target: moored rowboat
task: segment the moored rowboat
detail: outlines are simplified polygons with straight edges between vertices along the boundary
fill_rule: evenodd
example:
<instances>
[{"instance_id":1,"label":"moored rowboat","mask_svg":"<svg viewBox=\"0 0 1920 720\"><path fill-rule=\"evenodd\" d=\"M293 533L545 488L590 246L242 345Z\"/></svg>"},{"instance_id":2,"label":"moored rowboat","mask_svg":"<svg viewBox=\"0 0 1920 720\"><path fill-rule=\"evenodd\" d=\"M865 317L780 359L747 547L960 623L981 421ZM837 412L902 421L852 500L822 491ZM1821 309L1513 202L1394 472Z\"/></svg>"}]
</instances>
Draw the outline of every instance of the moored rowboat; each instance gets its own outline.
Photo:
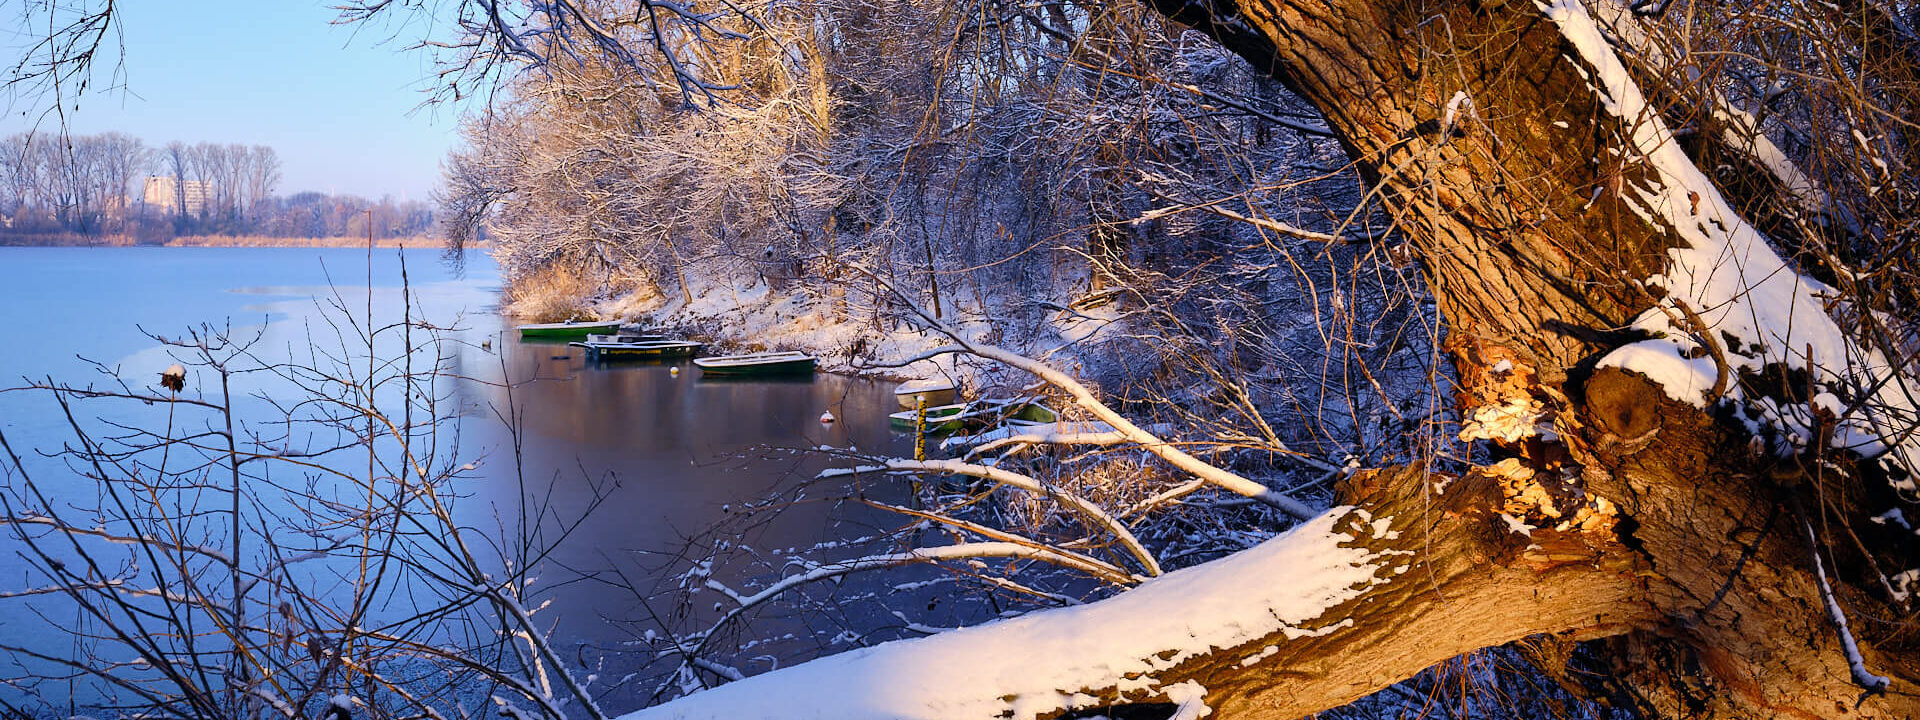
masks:
<instances>
[{"instance_id":1,"label":"moored rowboat","mask_svg":"<svg viewBox=\"0 0 1920 720\"><path fill-rule=\"evenodd\" d=\"M519 325L518 329L522 338L562 338L583 337L593 334L616 334L622 322L617 320L609 321L588 321Z\"/></svg>"},{"instance_id":2,"label":"moored rowboat","mask_svg":"<svg viewBox=\"0 0 1920 720\"><path fill-rule=\"evenodd\" d=\"M816 368L816 358L801 352L767 352L749 354L695 359L694 364L702 369L705 375L772 375L810 373Z\"/></svg>"},{"instance_id":3,"label":"moored rowboat","mask_svg":"<svg viewBox=\"0 0 1920 720\"><path fill-rule=\"evenodd\" d=\"M939 434L957 431L963 426L962 416L969 406L965 404L950 404L925 408L924 432L928 434ZM902 431L911 432L917 423L913 409L893 413L888 416L891 424L894 428Z\"/></svg>"},{"instance_id":4,"label":"moored rowboat","mask_svg":"<svg viewBox=\"0 0 1920 720\"><path fill-rule=\"evenodd\" d=\"M590 339L584 342L573 342L569 344L585 348L590 356L606 359L639 359L693 356L704 344L699 342L683 340L628 340L622 338L614 341ZM591 336L597 339L608 336Z\"/></svg>"},{"instance_id":5,"label":"moored rowboat","mask_svg":"<svg viewBox=\"0 0 1920 720\"><path fill-rule=\"evenodd\" d=\"M974 430L995 426L1030 426L1058 421L1058 414L1044 405L1031 399L1014 400L986 400L963 404L954 404L925 408L924 432L931 435L955 432L963 429ZM896 429L910 432L916 424L913 409L889 414L890 424Z\"/></svg>"},{"instance_id":6,"label":"moored rowboat","mask_svg":"<svg viewBox=\"0 0 1920 720\"><path fill-rule=\"evenodd\" d=\"M895 396L901 408L910 410L915 407L917 399L924 399L924 406L931 407L952 404L957 398L957 391L953 382L943 378L925 378L904 382L895 388Z\"/></svg>"},{"instance_id":7,"label":"moored rowboat","mask_svg":"<svg viewBox=\"0 0 1920 720\"><path fill-rule=\"evenodd\" d=\"M617 334L590 334L586 336L585 342L594 343L633 343L640 342L670 340L666 335L646 333L634 333L622 332Z\"/></svg>"}]
</instances>

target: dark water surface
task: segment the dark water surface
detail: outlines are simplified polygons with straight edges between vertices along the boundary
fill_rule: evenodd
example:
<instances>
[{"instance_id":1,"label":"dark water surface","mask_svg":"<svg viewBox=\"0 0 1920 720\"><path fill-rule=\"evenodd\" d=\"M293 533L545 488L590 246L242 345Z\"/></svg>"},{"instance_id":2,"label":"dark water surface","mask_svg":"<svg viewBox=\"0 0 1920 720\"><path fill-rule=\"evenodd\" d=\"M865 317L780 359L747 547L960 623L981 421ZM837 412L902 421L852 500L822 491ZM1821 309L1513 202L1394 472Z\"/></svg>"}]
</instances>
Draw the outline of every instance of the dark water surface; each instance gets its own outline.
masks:
<instances>
[{"instance_id":1,"label":"dark water surface","mask_svg":"<svg viewBox=\"0 0 1920 720\"><path fill-rule=\"evenodd\" d=\"M911 452L906 440L889 432L884 415L894 409L890 385L823 374L810 381L705 380L690 366L675 375L666 364L591 365L578 349L555 343L522 343L497 311L499 274L489 258L472 253L458 273L440 262L438 250L374 250L367 250L219 248L0 248L0 304L7 320L0 344L0 388L46 378L78 385L118 378L145 389L174 358L147 334L178 337L188 326L206 321L258 335L262 354L297 357L331 340L338 308L360 312L371 302L378 317L397 318L402 300L400 273L403 256L416 315L455 329L440 354L455 373L472 378L445 389L460 418L460 456L476 463L460 512L470 526L511 527L524 502L547 508L549 519L572 519L599 503L548 559L549 606L539 616L564 646L618 647L655 614L641 600L663 580L656 573L680 547L745 503L787 486L827 465L817 454L793 451L826 445L897 454ZM860 523L823 505L802 505L745 539L766 548L803 547L863 532ZM45 399L28 394L0 392L0 428L17 449L56 449L67 435ZM0 634L58 643L55 617L0 613ZM23 582L23 564L9 552L0 561L0 591ZM53 461L29 459L44 484L60 484ZM84 498L94 493L69 478L65 490ZM831 410L839 422L821 424L821 412ZM241 391L276 392L264 383ZM511 432L502 417L515 418L519 432ZM109 376L78 357L99 362Z\"/></svg>"},{"instance_id":2,"label":"dark water surface","mask_svg":"<svg viewBox=\"0 0 1920 720\"><path fill-rule=\"evenodd\" d=\"M565 517L579 513L598 496L602 504L560 545L544 578L571 581L567 590L557 593L556 636L564 642L588 642L603 650L615 649L651 627L662 605L643 605L642 598L673 583L655 571L722 519L737 518L743 504L779 494L828 466L828 459L807 450L824 446L897 454L911 454L910 440L888 430L886 414L897 410L890 384L821 373L808 379L705 379L684 360L677 363L595 363L580 350L556 342L520 343L505 329L498 344L509 377L515 378L511 401L525 410L520 423L530 484ZM804 548L869 534L866 523L887 524L886 518L819 501L788 504L774 523L754 525L751 534L727 538L765 550ZM509 438L496 435L481 469L498 477L489 496L493 507L511 508ZM507 406L505 390L484 388L486 413ZM822 424L820 414L831 411L837 421ZM835 492L831 485L813 490L816 496Z\"/></svg>"}]
</instances>

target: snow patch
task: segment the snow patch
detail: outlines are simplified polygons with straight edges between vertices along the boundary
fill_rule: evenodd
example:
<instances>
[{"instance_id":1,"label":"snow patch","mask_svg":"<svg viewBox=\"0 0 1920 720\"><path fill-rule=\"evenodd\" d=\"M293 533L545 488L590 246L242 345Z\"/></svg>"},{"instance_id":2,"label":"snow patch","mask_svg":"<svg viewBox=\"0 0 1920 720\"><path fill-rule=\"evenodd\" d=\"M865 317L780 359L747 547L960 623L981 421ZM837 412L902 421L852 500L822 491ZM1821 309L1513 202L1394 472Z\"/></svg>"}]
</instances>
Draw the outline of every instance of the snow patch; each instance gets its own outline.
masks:
<instances>
[{"instance_id":1,"label":"snow patch","mask_svg":"<svg viewBox=\"0 0 1920 720\"><path fill-rule=\"evenodd\" d=\"M1499 515L1505 522L1509 531L1515 533L1531 537L1531 533L1535 527L1510 514L1504 512Z\"/></svg>"},{"instance_id":2,"label":"snow patch","mask_svg":"<svg viewBox=\"0 0 1920 720\"><path fill-rule=\"evenodd\" d=\"M1242 659L1239 663L1241 667L1249 667L1256 664L1260 661L1277 654L1279 649L1277 645L1268 645L1259 652Z\"/></svg>"},{"instance_id":3,"label":"snow patch","mask_svg":"<svg viewBox=\"0 0 1920 720\"><path fill-rule=\"evenodd\" d=\"M1896 507L1869 519L1874 523L1883 525L1891 523L1903 529L1911 529L1910 525L1904 517L1902 510Z\"/></svg>"},{"instance_id":4,"label":"snow patch","mask_svg":"<svg viewBox=\"0 0 1920 720\"><path fill-rule=\"evenodd\" d=\"M1168 699L1176 704L1176 711L1169 720L1197 720L1212 714L1212 710L1204 702L1206 689L1195 681L1190 680L1167 686L1165 690Z\"/></svg>"},{"instance_id":5,"label":"snow patch","mask_svg":"<svg viewBox=\"0 0 1920 720\"><path fill-rule=\"evenodd\" d=\"M1895 575L1890 580L1892 586L1891 591L1893 598L1896 602L1905 602L1910 598L1916 581L1920 581L1920 569L1909 569Z\"/></svg>"},{"instance_id":6,"label":"snow patch","mask_svg":"<svg viewBox=\"0 0 1920 720\"><path fill-rule=\"evenodd\" d=\"M1872 401L1854 404L1840 420L1834 442L1914 472L1920 470L1920 438L1911 433L1916 413L1913 387L1879 352L1855 345L1826 312L1824 299L1836 295L1830 287L1796 272L1775 253L1759 231L1747 223L1685 155L1664 122L1648 103L1579 0L1558 0L1538 5L1580 56L1576 67L1593 79L1596 94L1609 113L1622 120L1633 157L1653 172L1655 178L1622 194L1653 225L1675 233L1682 242L1670 252L1667 271L1646 281L1666 291L1669 297L1637 319L1634 326L1657 332L1659 336L1614 350L1598 364L1640 372L1664 386L1669 397L1703 408L1708 400L1703 390L1712 387L1719 368L1711 357L1696 357L1695 339L1673 327L1670 319L1694 310L1706 332L1728 339L1725 355L1731 370L1778 365L1808 370L1820 385L1868 396ZM1726 400L1740 401L1738 387L1732 387Z\"/></svg>"},{"instance_id":7,"label":"snow patch","mask_svg":"<svg viewBox=\"0 0 1920 720\"><path fill-rule=\"evenodd\" d=\"M1008 717L1025 720L1078 703L1082 691L1112 687L1135 699L1149 693L1165 694L1195 718L1204 716L1204 688L1186 683L1162 687L1154 675L1214 649L1240 646L1271 635L1323 634L1352 624L1351 618L1327 617L1329 611L1390 581L1411 551L1373 550L1359 544L1377 531L1370 515L1347 506L1329 511L1255 547L1216 561L1168 573L1114 598L1083 606L1050 610L928 637L854 650L736 682L625 716L629 720L698 717L791 717L795 708L807 708L809 716L850 720L973 717Z\"/></svg>"}]
</instances>

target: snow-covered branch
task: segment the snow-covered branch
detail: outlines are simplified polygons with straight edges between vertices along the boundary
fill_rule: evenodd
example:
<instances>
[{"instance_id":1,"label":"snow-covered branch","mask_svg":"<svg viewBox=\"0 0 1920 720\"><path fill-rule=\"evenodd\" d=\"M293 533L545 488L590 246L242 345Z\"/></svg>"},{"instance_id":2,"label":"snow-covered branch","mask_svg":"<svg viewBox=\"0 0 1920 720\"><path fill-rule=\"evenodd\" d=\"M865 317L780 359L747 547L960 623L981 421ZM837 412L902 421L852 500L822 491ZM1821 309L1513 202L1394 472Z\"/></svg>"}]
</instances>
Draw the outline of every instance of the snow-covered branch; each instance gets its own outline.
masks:
<instances>
[{"instance_id":1,"label":"snow-covered branch","mask_svg":"<svg viewBox=\"0 0 1920 720\"><path fill-rule=\"evenodd\" d=\"M1135 585L1147 578L1129 572L1111 563L1060 547L1037 541L1012 533L936 512L908 508L867 500L868 505L895 513L924 519L953 529L975 534L993 541L1013 543L1027 547L1042 555L1041 559L1052 564L1080 571L1119 586Z\"/></svg>"},{"instance_id":2,"label":"snow-covered branch","mask_svg":"<svg viewBox=\"0 0 1920 720\"><path fill-rule=\"evenodd\" d=\"M1150 453L1176 467L1222 488L1260 501L1299 519L1314 517L1313 509L1303 503L1273 490L1258 482L1203 461L1148 432L1104 404L1086 387L1069 376L1045 364L1022 355L994 346L972 342L956 337L971 353L1032 373L1068 394L1081 407L1108 424ZM1306 464L1317 464L1310 458L1296 458Z\"/></svg>"},{"instance_id":3,"label":"snow-covered branch","mask_svg":"<svg viewBox=\"0 0 1920 720\"><path fill-rule=\"evenodd\" d=\"M1161 698L1168 690L1157 675L1219 648L1230 648L1276 633L1286 637L1312 637L1348 625L1327 612L1384 584L1398 557L1367 549L1351 528L1375 528L1363 511L1338 507L1257 548L1214 563L1173 572L1119 596L1090 605L1037 612L1013 619L836 655L732 683L626 716L624 720L659 718L775 718L803 714L852 720L869 719L1035 717L1043 714L1123 700ZM869 562L916 560L940 552L976 552L963 545L952 551L933 547ZM846 570L838 565L823 567L807 575ZM1029 548L996 543L1027 557Z\"/></svg>"},{"instance_id":4,"label":"snow-covered branch","mask_svg":"<svg viewBox=\"0 0 1920 720\"><path fill-rule=\"evenodd\" d=\"M1060 432L1057 423L1035 432L1036 428L1029 428L1022 432L991 440L969 450L964 457L971 458L986 455L1003 448L1036 445L1071 446L1109 446L1132 442L1128 436L1116 430L1081 432Z\"/></svg>"},{"instance_id":5,"label":"snow-covered branch","mask_svg":"<svg viewBox=\"0 0 1920 720\"><path fill-rule=\"evenodd\" d=\"M1712 84L1701 80L1697 69L1687 68L1686 86L1703 88L1708 95L1713 117L1724 125L1723 139L1727 146L1743 154L1755 165L1767 171L1801 209L1816 215L1824 215L1833 207L1826 192L1795 163L1762 131L1755 116L1735 105ZM1599 0L1593 4L1595 16L1612 35L1656 73L1669 73L1675 68L1674 59L1669 56L1664 43L1651 36L1627 3L1616 0Z\"/></svg>"},{"instance_id":6,"label":"snow-covered branch","mask_svg":"<svg viewBox=\"0 0 1920 720\"><path fill-rule=\"evenodd\" d=\"M1501 490L1490 477L1456 478L1444 497L1424 492L1429 477L1415 469L1362 481L1379 492L1360 499L1361 505L1336 507L1254 547L1205 564L1173 571L1111 598L834 655L737 681L626 716L623 720L714 718L745 720L803 715L853 720L1033 718L1147 701L1210 709L1218 716L1298 717L1336 706L1459 653L1543 632L1582 638L1616 633L1652 618L1622 599L1639 590L1639 579L1615 562L1571 562L1544 573L1528 563L1489 562L1504 534L1490 531L1499 520L1484 508ZM1578 551L1588 539L1564 537L1544 528L1538 532L1541 556Z\"/></svg>"},{"instance_id":7,"label":"snow-covered branch","mask_svg":"<svg viewBox=\"0 0 1920 720\"><path fill-rule=\"evenodd\" d=\"M820 475L826 477L850 474L864 470L883 470L901 472L933 472L963 475L987 480L1059 502L1112 535L1126 551L1136 559L1149 576L1162 575L1161 567L1153 555L1134 535L1128 527L1095 504L1050 484L1046 484L1028 476L994 467L955 460L924 460L888 459L878 466L826 471Z\"/></svg>"},{"instance_id":8,"label":"snow-covered branch","mask_svg":"<svg viewBox=\"0 0 1920 720\"><path fill-rule=\"evenodd\" d=\"M949 327L901 294L895 293L899 301L908 305L923 322L954 341L964 351L1032 374L1066 393L1081 407L1148 452L1178 468L1219 487L1259 501L1301 520L1317 516L1311 507L1253 480L1203 461L1138 426L1100 401L1090 389L1070 376L1038 360L992 345L969 340L964 334ZM1296 461L1325 470L1337 467L1306 456L1294 456Z\"/></svg>"},{"instance_id":9,"label":"snow-covered branch","mask_svg":"<svg viewBox=\"0 0 1920 720\"><path fill-rule=\"evenodd\" d=\"M1667 315L1683 305L1696 311L1704 331L1727 337L1726 363L1752 373L1773 365L1806 370L1825 391L1804 405L1824 405L1837 416L1832 445L1882 459L1910 473L1920 470L1920 439L1912 436L1912 419L1920 416L1906 369L1856 342L1827 314L1825 298L1837 295L1827 284L1797 272L1771 248L1766 237L1742 216L1685 153L1660 115L1653 109L1580 0L1538 3L1573 49L1600 102L1619 123L1626 153L1649 171L1643 186L1629 187L1618 199L1647 223L1674 232L1683 242L1668 251L1669 267L1645 282L1663 288L1670 298L1640 314L1633 326L1655 337L1612 350L1598 365L1636 371L1658 382L1672 399L1704 408L1723 371L1711 353L1694 353L1697 343ZM1761 416L1751 422L1782 425L1779 405L1764 397L1742 411ZM1872 400L1842 408L1835 395L1857 393ZM1897 489L1911 491L1917 486L1911 478L1892 481ZM1729 401L1747 400L1737 385L1726 394Z\"/></svg>"}]
</instances>

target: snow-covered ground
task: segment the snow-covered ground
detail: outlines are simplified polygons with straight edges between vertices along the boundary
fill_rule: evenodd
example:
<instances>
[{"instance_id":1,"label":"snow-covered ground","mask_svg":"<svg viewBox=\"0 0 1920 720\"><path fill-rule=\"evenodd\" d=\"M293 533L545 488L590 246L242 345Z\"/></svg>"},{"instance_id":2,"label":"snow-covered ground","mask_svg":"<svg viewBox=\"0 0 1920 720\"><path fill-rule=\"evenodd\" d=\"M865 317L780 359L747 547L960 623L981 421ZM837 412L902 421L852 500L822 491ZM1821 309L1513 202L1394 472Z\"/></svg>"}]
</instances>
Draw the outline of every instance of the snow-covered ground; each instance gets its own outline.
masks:
<instances>
[{"instance_id":1,"label":"snow-covered ground","mask_svg":"<svg viewBox=\"0 0 1920 720\"><path fill-rule=\"evenodd\" d=\"M712 339L715 352L798 350L817 356L822 370L892 379L947 377L970 391L995 385L1027 385L1032 378L1011 375L1000 365L950 353L908 362L954 342L914 319L911 312L896 306L878 316L851 294L798 281L776 291L760 277L736 283L713 278L696 278L690 283L697 288L690 303L680 294L631 294L597 302L596 315ZM1122 322L1112 310L1049 312L1036 327L1014 328L1005 319L1010 310L947 307L942 322L972 342L1009 344L1018 352L1044 356L1057 367L1080 368L1079 351L1097 344Z\"/></svg>"}]
</instances>

